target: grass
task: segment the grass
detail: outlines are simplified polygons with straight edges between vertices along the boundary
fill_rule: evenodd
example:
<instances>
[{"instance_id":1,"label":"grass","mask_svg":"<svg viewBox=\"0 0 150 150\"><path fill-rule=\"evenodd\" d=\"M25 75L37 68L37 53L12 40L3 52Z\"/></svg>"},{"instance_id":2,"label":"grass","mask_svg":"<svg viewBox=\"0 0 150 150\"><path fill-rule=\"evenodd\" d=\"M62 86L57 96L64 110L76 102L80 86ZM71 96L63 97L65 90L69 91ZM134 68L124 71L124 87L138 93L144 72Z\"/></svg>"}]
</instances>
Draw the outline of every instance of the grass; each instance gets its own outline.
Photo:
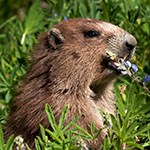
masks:
<instances>
[{"instance_id":1,"label":"grass","mask_svg":"<svg viewBox=\"0 0 150 150\"><path fill-rule=\"evenodd\" d=\"M2 127L6 121L7 116L10 109L10 104L15 92L16 87L28 68L30 57L33 47L36 43L38 34L43 31L47 30L60 21L67 18L86 18L88 17L108 21L118 25L131 33L135 36L138 42L137 50L133 60L140 70L137 73L138 80L142 81L142 79L146 74L150 74L150 39L149 41L150 33L150 9L148 0L132 0L128 1L124 0L78 0L74 1L70 0L69 1L65 0L60 1L58 0L47 0L48 4L46 8L41 8L41 5L45 2L37 0L33 2L31 1L22 2L22 6L19 2L8 1L6 2L2 0L1 3L6 6L1 9L0 15L1 17L0 24L0 92L0 150L11 150L14 143L15 136L11 136L8 141L4 141ZM109 114L104 114L104 121L108 130L108 134L104 141L104 145L100 148L104 150L136 149L134 148L145 150L150 148L150 102L149 83L142 84L134 80L127 76L120 78L115 85L115 90L117 109L117 117L107 115ZM94 139L96 135L94 133L94 125L91 125L91 133L88 133L78 126L77 126L75 122L78 117L76 118L65 127L62 126L67 114L67 107L64 108L59 124L57 125L51 111L50 106L46 105L45 111L46 110L50 124L53 127L54 133L40 125L41 137L38 136L35 140L37 150L42 149L80 149L84 144L81 139ZM7 9L12 9L11 15L4 16ZM74 126L74 130L69 130L70 125ZM50 135L52 137L51 141L46 137ZM22 16L18 15L17 11L21 11ZM76 131L81 131L79 136ZM73 133L77 136L72 136ZM97 133L100 134L101 130Z\"/></svg>"}]
</instances>

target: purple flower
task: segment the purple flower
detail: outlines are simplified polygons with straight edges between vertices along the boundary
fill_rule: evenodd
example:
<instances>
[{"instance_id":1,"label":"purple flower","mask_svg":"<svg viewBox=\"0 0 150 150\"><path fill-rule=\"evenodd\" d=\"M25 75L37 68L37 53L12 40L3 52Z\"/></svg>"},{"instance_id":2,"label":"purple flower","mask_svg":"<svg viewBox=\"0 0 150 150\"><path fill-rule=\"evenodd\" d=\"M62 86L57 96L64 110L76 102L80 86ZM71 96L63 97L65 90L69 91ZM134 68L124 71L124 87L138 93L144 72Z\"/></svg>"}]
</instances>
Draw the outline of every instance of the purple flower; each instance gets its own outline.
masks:
<instances>
[{"instance_id":1,"label":"purple flower","mask_svg":"<svg viewBox=\"0 0 150 150\"><path fill-rule=\"evenodd\" d=\"M125 61L124 64L126 68L130 68L132 64L131 63L130 61Z\"/></svg>"},{"instance_id":2,"label":"purple flower","mask_svg":"<svg viewBox=\"0 0 150 150\"><path fill-rule=\"evenodd\" d=\"M131 68L133 72L134 73L138 71L138 69L136 65L134 64L132 64Z\"/></svg>"},{"instance_id":3,"label":"purple flower","mask_svg":"<svg viewBox=\"0 0 150 150\"><path fill-rule=\"evenodd\" d=\"M69 19L65 16L64 15L63 20L67 20Z\"/></svg>"},{"instance_id":4,"label":"purple flower","mask_svg":"<svg viewBox=\"0 0 150 150\"><path fill-rule=\"evenodd\" d=\"M150 76L148 75L146 75L143 79L143 83L145 83L150 82Z\"/></svg>"}]
</instances>

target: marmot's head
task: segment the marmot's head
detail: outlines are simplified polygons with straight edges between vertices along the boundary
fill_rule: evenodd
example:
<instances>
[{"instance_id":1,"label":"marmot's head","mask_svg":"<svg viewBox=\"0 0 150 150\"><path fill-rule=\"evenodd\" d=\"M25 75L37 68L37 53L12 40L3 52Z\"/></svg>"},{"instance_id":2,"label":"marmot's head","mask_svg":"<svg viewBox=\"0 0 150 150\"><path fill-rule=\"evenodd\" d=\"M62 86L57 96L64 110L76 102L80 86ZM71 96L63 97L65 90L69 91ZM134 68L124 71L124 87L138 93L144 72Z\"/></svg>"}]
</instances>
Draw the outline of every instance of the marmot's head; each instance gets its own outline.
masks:
<instances>
[{"instance_id":1,"label":"marmot's head","mask_svg":"<svg viewBox=\"0 0 150 150\"><path fill-rule=\"evenodd\" d=\"M103 60L105 60L107 51L110 51L120 57L124 59L130 59L135 51L136 41L134 37L124 30L114 25L102 21L98 21L93 19L70 19L72 20L63 21L50 30L41 37L39 41L40 42L39 47L39 52L35 52L34 56L35 62L40 59L41 61L45 61L44 65L48 68L49 66L49 71L50 79L57 88L58 83L62 87L58 86L58 87L67 89L66 92L70 90L71 91L77 90L83 86L85 89L91 87L98 86L106 84L115 78L117 74L115 70L108 66L107 62Z\"/></svg>"}]
</instances>

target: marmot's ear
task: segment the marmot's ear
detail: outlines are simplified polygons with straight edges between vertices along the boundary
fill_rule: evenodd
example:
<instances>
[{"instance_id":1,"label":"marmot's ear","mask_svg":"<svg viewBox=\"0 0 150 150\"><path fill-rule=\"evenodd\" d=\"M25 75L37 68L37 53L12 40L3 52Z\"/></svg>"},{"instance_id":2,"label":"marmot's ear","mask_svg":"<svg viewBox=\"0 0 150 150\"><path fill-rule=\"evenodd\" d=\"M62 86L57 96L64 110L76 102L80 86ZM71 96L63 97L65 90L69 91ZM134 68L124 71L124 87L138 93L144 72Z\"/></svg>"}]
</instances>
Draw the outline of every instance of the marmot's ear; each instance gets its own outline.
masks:
<instances>
[{"instance_id":1,"label":"marmot's ear","mask_svg":"<svg viewBox=\"0 0 150 150\"><path fill-rule=\"evenodd\" d=\"M62 34L59 29L55 28L52 28L52 29L48 31L48 41L50 45L53 49L57 49L58 48L63 44L64 38Z\"/></svg>"}]
</instances>

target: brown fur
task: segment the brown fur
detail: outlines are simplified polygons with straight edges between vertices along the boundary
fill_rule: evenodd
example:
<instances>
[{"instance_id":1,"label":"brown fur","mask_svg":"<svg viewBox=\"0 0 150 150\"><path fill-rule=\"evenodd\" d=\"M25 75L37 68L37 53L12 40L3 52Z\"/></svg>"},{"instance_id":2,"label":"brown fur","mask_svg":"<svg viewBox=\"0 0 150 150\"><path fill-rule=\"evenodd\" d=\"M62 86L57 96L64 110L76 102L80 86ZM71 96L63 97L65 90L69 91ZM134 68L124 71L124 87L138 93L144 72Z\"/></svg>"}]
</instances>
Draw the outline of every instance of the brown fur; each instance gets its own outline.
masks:
<instances>
[{"instance_id":1,"label":"brown fur","mask_svg":"<svg viewBox=\"0 0 150 150\"><path fill-rule=\"evenodd\" d=\"M107 50L110 50L122 57L129 52L124 43L129 39L125 37L128 36L133 40L131 35L122 29L109 23L104 22L91 19L71 19L73 20L64 21L60 23L46 33L42 34L39 39L39 43L33 53L31 66L20 86L17 95L14 99L12 105L12 111L8 119L5 132L6 138L12 133L16 135L22 135L26 142L33 148L33 140L39 133L39 124L43 124L45 128L50 128L44 109L45 104L49 103L58 122L62 110L65 104L69 106L67 121L68 122L81 113L81 117L77 122L79 125L88 131L92 122L94 122L97 129L102 128L103 126L102 117L100 116L99 109L113 114L115 113L114 97L112 92L114 80L117 76L116 72L108 68L102 63ZM100 141L102 142L105 134L104 130L99 140L92 143L90 147L97 149L100 145ZM85 32L95 30L99 32L99 36L91 38L85 36Z\"/></svg>"}]
</instances>

